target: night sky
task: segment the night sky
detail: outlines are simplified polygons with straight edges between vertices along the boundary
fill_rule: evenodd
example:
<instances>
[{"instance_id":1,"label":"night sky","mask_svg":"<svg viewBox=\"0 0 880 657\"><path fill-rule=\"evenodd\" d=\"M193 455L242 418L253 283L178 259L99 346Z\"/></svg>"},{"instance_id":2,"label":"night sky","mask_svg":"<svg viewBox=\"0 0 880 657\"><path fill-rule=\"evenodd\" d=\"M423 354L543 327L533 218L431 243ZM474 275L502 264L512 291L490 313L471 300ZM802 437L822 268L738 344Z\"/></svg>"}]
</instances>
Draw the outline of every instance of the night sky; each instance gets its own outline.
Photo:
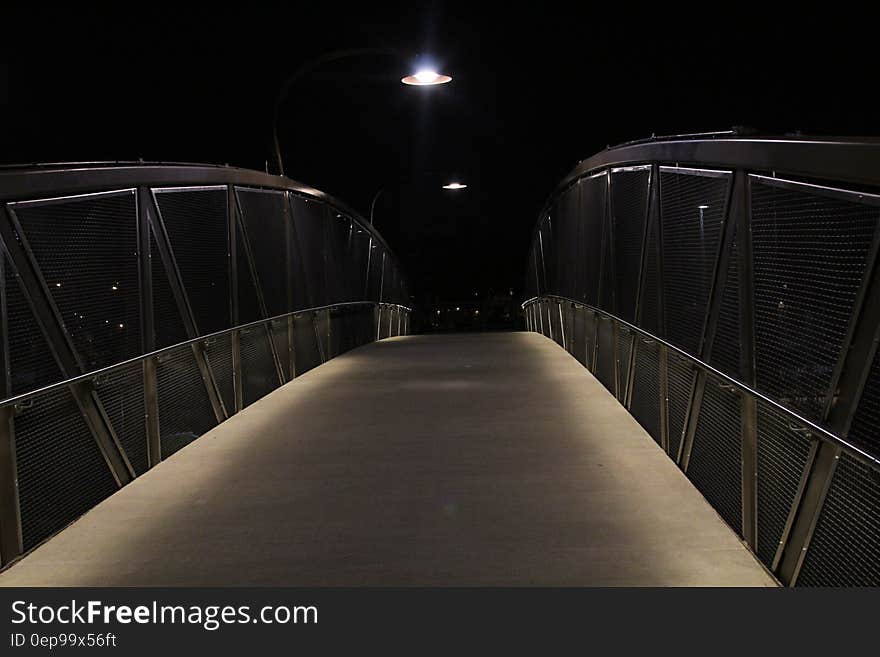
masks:
<instances>
[{"instance_id":1,"label":"night sky","mask_svg":"<svg viewBox=\"0 0 880 657\"><path fill-rule=\"evenodd\" d=\"M416 300L454 299L512 288L520 294L528 243L537 212L559 179L578 162L611 144L651 135L724 129L743 124L765 134L876 135L877 40L870 21L803 12L770 14L769 3L750 8L738 3L706 3L677 16L667 2L653 15L634 3L617 3L611 13L594 3L563 4L467 3L297 3L184 6L128 3L90 6L75 2L51 9L32 3L3 4L0 68L0 162L9 163L79 160L143 160L224 163L263 170L270 159L271 107L280 83L302 63L325 52L343 48L392 47L430 58L439 70L455 76L451 85L426 88L403 87L398 81L412 66L384 57L345 60L322 68L294 88L282 111L281 138L288 176L333 194L366 215L375 190L386 186L375 221L408 270ZM470 185L465 192L445 193L439 186L454 176Z\"/></svg>"}]
</instances>

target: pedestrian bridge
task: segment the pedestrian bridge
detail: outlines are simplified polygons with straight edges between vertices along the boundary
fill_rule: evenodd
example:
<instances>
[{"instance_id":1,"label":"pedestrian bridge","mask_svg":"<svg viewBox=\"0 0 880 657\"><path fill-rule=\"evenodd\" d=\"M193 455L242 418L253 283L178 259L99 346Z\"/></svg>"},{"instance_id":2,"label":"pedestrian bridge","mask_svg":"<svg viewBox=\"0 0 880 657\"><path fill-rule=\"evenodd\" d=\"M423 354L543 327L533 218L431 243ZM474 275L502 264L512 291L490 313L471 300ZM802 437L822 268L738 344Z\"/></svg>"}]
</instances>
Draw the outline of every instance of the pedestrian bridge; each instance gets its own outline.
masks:
<instances>
[{"instance_id":1,"label":"pedestrian bridge","mask_svg":"<svg viewBox=\"0 0 880 657\"><path fill-rule=\"evenodd\" d=\"M774 580L647 433L588 371L553 342L537 334L511 333L397 337L355 349L275 390L132 482L0 576L0 585L80 586L215 585L773 585Z\"/></svg>"},{"instance_id":2,"label":"pedestrian bridge","mask_svg":"<svg viewBox=\"0 0 880 657\"><path fill-rule=\"evenodd\" d=\"M0 171L0 558L0 585L542 585L880 585L880 178L880 144L863 141L726 137L653 139L612 148L583 161L558 186L539 215L527 256L522 332L412 336L413 306L405 273L384 239L354 211L336 199L286 178L224 166L106 163L13 168Z\"/></svg>"}]
</instances>

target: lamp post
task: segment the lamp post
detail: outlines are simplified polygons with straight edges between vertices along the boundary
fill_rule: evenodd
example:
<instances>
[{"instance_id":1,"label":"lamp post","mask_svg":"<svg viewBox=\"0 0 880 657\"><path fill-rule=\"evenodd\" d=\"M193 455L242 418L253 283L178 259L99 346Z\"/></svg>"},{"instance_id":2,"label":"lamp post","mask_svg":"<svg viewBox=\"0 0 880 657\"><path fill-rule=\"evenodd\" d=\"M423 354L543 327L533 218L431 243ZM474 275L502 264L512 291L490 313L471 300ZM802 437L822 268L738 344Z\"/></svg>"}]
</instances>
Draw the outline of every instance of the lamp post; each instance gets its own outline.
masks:
<instances>
[{"instance_id":1,"label":"lamp post","mask_svg":"<svg viewBox=\"0 0 880 657\"><path fill-rule=\"evenodd\" d=\"M404 54L395 49L381 48L359 48L332 51L319 56L305 63L283 82L276 97L273 107L273 117L272 122L274 157L277 171L279 175L284 175L284 170L278 134L278 121L282 104L289 94L291 88L300 80L314 70L325 64L343 59L370 56L385 56L397 58L402 58ZM433 86L451 82L451 76L438 73L431 69L421 69L411 75L401 78L402 83L409 86Z\"/></svg>"},{"instance_id":2,"label":"lamp post","mask_svg":"<svg viewBox=\"0 0 880 657\"><path fill-rule=\"evenodd\" d=\"M370 225L373 225L373 222L376 204L379 198L387 187L384 185L377 190L372 199L370 207L369 218ZM456 180L453 180L441 186L443 190L453 191L468 188L468 185ZM405 176L397 180L399 181L413 178L415 176ZM421 175L430 175L434 172L426 172Z\"/></svg>"}]
</instances>

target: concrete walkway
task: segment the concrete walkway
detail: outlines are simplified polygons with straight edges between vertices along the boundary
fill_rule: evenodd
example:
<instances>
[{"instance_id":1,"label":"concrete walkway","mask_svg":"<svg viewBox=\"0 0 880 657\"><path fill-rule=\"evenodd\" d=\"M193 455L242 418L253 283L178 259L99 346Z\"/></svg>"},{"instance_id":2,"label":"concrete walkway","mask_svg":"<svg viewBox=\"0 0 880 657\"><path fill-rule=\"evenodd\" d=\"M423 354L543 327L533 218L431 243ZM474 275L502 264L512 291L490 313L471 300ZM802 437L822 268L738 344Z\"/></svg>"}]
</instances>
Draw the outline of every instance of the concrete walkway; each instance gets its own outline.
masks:
<instances>
[{"instance_id":1,"label":"concrete walkway","mask_svg":"<svg viewBox=\"0 0 880 657\"><path fill-rule=\"evenodd\" d=\"M704 499L642 429L586 370L553 342L533 333L398 337L348 352L277 390L139 478L0 575L0 585L569 585L770 585L774 583Z\"/></svg>"}]
</instances>

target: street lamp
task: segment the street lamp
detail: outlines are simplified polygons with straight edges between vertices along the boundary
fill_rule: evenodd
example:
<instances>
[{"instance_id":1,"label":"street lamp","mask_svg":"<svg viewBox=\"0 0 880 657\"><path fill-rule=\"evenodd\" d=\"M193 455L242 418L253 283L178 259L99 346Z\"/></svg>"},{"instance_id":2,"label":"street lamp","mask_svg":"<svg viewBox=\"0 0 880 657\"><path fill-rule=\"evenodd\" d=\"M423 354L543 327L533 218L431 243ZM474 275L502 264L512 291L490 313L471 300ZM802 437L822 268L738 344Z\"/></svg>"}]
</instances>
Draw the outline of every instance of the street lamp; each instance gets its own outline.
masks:
<instances>
[{"instance_id":1,"label":"street lamp","mask_svg":"<svg viewBox=\"0 0 880 657\"><path fill-rule=\"evenodd\" d=\"M452 80L451 76L440 74L435 71L428 69L422 69L414 74L402 78L401 81L404 84L414 86L430 86L448 83Z\"/></svg>"},{"instance_id":2,"label":"street lamp","mask_svg":"<svg viewBox=\"0 0 880 657\"><path fill-rule=\"evenodd\" d=\"M373 197L370 207L369 221L371 226L373 223L374 213L376 204L379 198L386 188L386 186L382 186L377 191ZM457 181L453 181L443 185L441 189L448 190L458 190L467 188L467 185ZM400 180L403 180L407 178L412 178L413 176L401 177ZM434 172L426 172L421 175L429 175Z\"/></svg>"},{"instance_id":3,"label":"street lamp","mask_svg":"<svg viewBox=\"0 0 880 657\"><path fill-rule=\"evenodd\" d=\"M306 75L320 66L330 62L347 58L369 56L386 56L398 58L402 58L404 54L395 49L377 48L359 48L333 51L319 56L305 63L283 82L279 90L273 106L273 144L276 168L279 175L284 175L284 170L278 135L278 122L281 105L287 97L292 86ZM452 76L438 73L432 69L421 69L411 75L402 78L400 82L410 86L434 86L451 82Z\"/></svg>"}]
</instances>

